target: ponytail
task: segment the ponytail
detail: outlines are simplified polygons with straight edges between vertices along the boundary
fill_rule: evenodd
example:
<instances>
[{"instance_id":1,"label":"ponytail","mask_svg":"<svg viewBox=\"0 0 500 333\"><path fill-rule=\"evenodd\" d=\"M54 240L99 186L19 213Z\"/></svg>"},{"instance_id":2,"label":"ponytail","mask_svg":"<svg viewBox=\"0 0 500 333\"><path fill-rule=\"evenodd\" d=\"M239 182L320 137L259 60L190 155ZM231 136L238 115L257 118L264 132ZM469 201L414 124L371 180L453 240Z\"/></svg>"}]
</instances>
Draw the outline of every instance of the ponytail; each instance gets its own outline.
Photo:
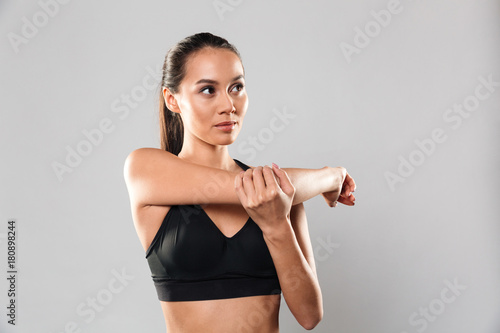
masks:
<instances>
[{"instance_id":1,"label":"ponytail","mask_svg":"<svg viewBox=\"0 0 500 333\"><path fill-rule=\"evenodd\" d=\"M169 152L175 155L178 155L182 148L183 142L183 125L182 120L179 113L173 112L167 108L162 91L160 91L159 102L159 113L160 135L160 139L161 149Z\"/></svg>"}]
</instances>

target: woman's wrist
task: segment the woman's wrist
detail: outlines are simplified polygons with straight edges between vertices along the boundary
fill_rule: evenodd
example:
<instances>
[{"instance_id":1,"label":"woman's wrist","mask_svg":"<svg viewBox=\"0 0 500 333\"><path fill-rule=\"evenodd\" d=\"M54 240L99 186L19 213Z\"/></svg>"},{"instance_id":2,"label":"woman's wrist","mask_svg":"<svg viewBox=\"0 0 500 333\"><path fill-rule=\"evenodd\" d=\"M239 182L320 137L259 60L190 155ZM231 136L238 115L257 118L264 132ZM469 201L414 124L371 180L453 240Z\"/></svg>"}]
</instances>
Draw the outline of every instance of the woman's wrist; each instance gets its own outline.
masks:
<instances>
[{"instance_id":1,"label":"woman's wrist","mask_svg":"<svg viewBox=\"0 0 500 333\"><path fill-rule=\"evenodd\" d=\"M327 166L317 169L286 168L283 168L288 175L292 184L295 188L295 193L292 205L295 205L306 201L320 194L334 190L336 188L335 183L338 182L339 176L339 169Z\"/></svg>"},{"instance_id":2,"label":"woman's wrist","mask_svg":"<svg viewBox=\"0 0 500 333\"><path fill-rule=\"evenodd\" d=\"M322 193L334 191L341 191L344 178L345 178L346 173L346 169L343 167L326 167L328 168L332 178L328 184L328 188L327 190L322 192Z\"/></svg>"},{"instance_id":3,"label":"woman's wrist","mask_svg":"<svg viewBox=\"0 0 500 333\"><path fill-rule=\"evenodd\" d=\"M293 236L293 227L292 229L290 218L287 216L282 219L283 220L277 221L271 227L262 229L264 239L268 242L270 242L274 244L278 244L289 238L291 236Z\"/></svg>"}]
</instances>

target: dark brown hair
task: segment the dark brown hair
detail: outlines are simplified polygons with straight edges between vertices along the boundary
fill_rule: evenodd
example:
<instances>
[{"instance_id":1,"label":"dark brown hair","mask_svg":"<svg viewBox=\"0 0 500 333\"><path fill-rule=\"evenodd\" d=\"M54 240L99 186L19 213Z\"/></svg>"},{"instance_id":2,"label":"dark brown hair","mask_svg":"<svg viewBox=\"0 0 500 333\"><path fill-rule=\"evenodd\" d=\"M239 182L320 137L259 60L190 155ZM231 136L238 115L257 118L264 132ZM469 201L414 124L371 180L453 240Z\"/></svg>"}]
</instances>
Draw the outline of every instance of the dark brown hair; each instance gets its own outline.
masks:
<instances>
[{"instance_id":1,"label":"dark brown hair","mask_svg":"<svg viewBox=\"0 0 500 333\"><path fill-rule=\"evenodd\" d=\"M182 148L184 130L182 120L179 113L170 111L165 104L163 93L163 87L167 87L172 94L178 93L180 84L185 76L186 70L185 66L189 56L202 49L207 47L225 49L232 51L241 59L240 55L236 48L225 39L207 32L203 32L189 36L180 41L176 44L167 52L163 66L159 100L159 113L160 131L161 149L171 152L173 154L178 155Z\"/></svg>"}]
</instances>

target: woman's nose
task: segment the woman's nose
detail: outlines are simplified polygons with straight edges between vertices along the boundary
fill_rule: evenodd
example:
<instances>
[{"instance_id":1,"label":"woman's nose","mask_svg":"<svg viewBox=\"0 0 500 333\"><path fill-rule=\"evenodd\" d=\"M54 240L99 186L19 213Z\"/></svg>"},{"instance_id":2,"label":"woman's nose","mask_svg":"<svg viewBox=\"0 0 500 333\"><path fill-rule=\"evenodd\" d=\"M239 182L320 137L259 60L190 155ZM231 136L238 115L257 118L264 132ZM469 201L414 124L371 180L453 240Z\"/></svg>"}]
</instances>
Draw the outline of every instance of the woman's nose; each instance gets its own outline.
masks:
<instances>
[{"instance_id":1,"label":"woman's nose","mask_svg":"<svg viewBox=\"0 0 500 333\"><path fill-rule=\"evenodd\" d=\"M230 95L226 93L227 94L223 94L221 102L221 113L224 112L230 113L235 111L235 108L233 100Z\"/></svg>"}]
</instances>

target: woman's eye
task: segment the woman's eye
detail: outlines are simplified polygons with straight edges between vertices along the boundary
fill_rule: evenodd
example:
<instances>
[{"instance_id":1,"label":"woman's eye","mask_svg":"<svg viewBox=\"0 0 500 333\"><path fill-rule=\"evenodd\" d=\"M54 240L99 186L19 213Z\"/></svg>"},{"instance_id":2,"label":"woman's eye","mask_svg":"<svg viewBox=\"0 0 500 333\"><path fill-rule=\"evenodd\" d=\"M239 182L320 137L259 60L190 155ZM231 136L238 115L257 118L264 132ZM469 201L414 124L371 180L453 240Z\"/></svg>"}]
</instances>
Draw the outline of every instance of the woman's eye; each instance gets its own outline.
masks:
<instances>
[{"instance_id":1,"label":"woman's eye","mask_svg":"<svg viewBox=\"0 0 500 333\"><path fill-rule=\"evenodd\" d=\"M238 84L234 86L232 90L235 91L239 92L239 91L243 90L243 86L244 87L242 84Z\"/></svg>"},{"instance_id":2,"label":"woman's eye","mask_svg":"<svg viewBox=\"0 0 500 333\"><path fill-rule=\"evenodd\" d=\"M206 94L213 94L214 92L214 88L212 87L209 86L205 87L201 90L200 91L201 93Z\"/></svg>"}]
</instances>

